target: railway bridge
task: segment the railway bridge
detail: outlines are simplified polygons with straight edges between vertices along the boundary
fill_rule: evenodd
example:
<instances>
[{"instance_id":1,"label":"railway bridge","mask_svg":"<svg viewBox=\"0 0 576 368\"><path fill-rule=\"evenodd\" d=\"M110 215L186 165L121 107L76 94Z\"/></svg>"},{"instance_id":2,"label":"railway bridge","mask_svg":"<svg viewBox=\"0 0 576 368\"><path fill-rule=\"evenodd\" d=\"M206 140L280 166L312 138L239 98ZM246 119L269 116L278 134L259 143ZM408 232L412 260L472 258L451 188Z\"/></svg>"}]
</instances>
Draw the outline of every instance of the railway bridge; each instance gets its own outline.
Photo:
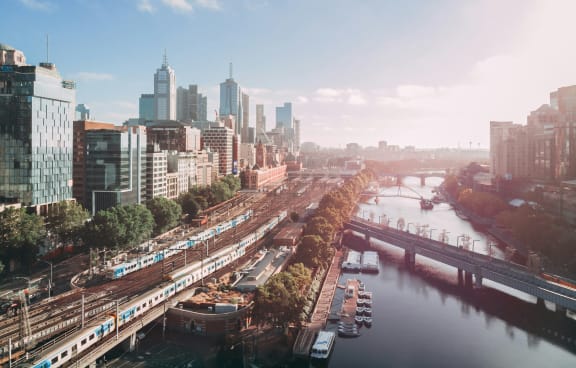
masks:
<instances>
[{"instance_id":1,"label":"railway bridge","mask_svg":"<svg viewBox=\"0 0 576 368\"><path fill-rule=\"evenodd\" d=\"M405 253L405 262L413 268L417 254L454 267L458 270L459 280L463 277L466 285L472 285L473 279L476 286L481 286L483 278L485 278L536 297L539 303L546 301L554 303L557 311L563 312L567 310L576 311L576 289L563 286L546 280L523 266L457 247L451 246L442 242L426 238L404 231L384 226L355 217L344 224L344 228L364 235L367 239L374 238L404 249Z\"/></svg>"}]
</instances>

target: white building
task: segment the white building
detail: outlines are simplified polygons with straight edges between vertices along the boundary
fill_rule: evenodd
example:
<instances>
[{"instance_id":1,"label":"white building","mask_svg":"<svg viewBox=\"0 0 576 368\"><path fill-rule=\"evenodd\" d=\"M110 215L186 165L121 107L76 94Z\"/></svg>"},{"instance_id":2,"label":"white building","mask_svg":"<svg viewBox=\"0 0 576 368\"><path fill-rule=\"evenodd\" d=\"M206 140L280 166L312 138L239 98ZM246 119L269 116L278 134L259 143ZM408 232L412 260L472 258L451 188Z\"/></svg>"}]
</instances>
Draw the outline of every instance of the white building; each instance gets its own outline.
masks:
<instances>
[{"instance_id":1,"label":"white building","mask_svg":"<svg viewBox=\"0 0 576 368\"><path fill-rule=\"evenodd\" d=\"M154 76L154 114L155 120L176 120L176 101L177 103L176 94L176 82L174 70L168 65L166 55L164 55L164 61L161 67L156 72Z\"/></svg>"}]
</instances>

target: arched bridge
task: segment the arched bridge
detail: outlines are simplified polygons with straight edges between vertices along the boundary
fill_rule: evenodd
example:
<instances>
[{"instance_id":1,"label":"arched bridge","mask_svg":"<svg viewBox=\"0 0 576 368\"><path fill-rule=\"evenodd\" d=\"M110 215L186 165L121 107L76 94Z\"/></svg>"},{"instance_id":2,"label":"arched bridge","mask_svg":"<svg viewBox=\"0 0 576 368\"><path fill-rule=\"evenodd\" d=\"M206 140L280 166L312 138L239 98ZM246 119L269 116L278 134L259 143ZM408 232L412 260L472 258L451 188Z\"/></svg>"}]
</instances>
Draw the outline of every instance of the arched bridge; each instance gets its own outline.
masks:
<instances>
[{"instance_id":1,"label":"arched bridge","mask_svg":"<svg viewBox=\"0 0 576 368\"><path fill-rule=\"evenodd\" d=\"M431 239L421 237L407 232L384 226L355 217L348 222L344 224L344 228L363 234L368 238L375 238L405 250L405 260L410 265L414 265L416 254L447 264L458 269L459 278L464 271L466 283L471 285L473 274L475 279L476 285L481 286L483 277L488 279L537 297L539 301L544 300L555 303L558 310L568 309L576 312L576 289L549 282L522 266L456 247Z\"/></svg>"}]
</instances>

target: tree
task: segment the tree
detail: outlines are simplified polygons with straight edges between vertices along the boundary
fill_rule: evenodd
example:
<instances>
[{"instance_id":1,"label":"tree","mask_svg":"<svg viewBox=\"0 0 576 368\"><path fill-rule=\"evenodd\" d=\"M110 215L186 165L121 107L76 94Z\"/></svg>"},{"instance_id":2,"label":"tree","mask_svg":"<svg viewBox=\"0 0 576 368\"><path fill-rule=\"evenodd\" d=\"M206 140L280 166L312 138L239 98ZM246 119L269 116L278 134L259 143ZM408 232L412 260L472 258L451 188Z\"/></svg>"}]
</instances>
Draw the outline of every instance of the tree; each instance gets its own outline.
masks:
<instances>
[{"instance_id":1,"label":"tree","mask_svg":"<svg viewBox=\"0 0 576 368\"><path fill-rule=\"evenodd\" d=\"M154 219L155 227L154 225L153 235L159 235L175 227L179 224L182 214L182 207L174 201L163 197L156 197L146 203L146 206L150 211Z\"/></svg>"},{"instance_id":2,"label":"tree","mask_svg":"<svg viewBox=\"0 0 576 368\"><path fill-rule=\"evenodd\" d=\"M8 208L0 214L0 256L7 265L12 260L18 261L28 272L35 261L39 250L39 243L45 238L46 232L43 218L35 214L28 214L24 208L20 209Z\"/></svg>"},{"instance_id":3,"label":"tree","mask_svg":"<svg viewBox=\"0 0 576 368\"><path fill-rule=\"evenodd\" d=\"M191 218L195 218L200 210L201 208L199 204L196 199L197 197L194 193L189 191L190 192L182 193L178 198L178 203L180 204L182 212L186 214ZM204 197L199 197L204 199Z\"/></svg>"},{"instance_id":4,"label":"tree","mask_svg":"<svg viewBox=\"0 0 576 368\"><path fill-rule=\"evenodd\" d=\"M141 243L150 238L154 224L154 220L152 214L145 206L138 204L133 205L117 206L106 210L102 210L98 212L90 223L88 223L83 234L83 240L88 246L97 248L118 249L127 248Z\"/></svg>"},{"instance_id":5,"label":"tree","mask_svg":"<svg viewBox=\"0 0 576 368\"><path fill-rule=\"evenodd\" d=\"M80 234L86 222L90 217L89 212L81 205L73 201L62 201L59 202L51 208L46 219L46 228L51 235L55 238L56 242L66 244L80 238Z\"/></svg>"},{"instance_id":6,"label":"tree","mask_svg":"<svg viewBox=\"0 0 576 368\"><path fill-rule=\"evenodd\" d=\"M296 212L291 212L290 215L290 220L293 222L298 222L299 220L299 214Z\"/></svg>"},{"instance_id":7,"label":"tree","mask_svg":"<svg viewBox=\"0 0 576 368\"><path fill-rule=\"evenodd\" d=\"M286 327L293 323L300 323L300 314L304 306L305 299L299 291L298 284L293 275L287 272L281 272L271 277L264 285L257 287L256 298L256 307L255 312L257 319L260 324L269 323L275 326L279 326Z\"/></svg>"}]
</instances>

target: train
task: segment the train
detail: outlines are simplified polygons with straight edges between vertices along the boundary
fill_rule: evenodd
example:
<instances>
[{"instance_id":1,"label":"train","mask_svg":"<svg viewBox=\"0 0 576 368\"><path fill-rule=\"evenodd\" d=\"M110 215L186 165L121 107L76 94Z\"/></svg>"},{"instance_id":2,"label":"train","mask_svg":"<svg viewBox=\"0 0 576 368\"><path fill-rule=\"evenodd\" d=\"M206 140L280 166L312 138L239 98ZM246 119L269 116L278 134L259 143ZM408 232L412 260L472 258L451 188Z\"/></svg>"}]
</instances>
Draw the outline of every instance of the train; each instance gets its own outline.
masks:
<instances>
[{"instance_id":1,"label":"train","mask_svg":"<svg viewBox=\"0 0 576 368\"><path fill-rule=\"evenodd\" d=\"M108 267L105 271L105 277L112 280L119 279L130 273L146 268L186 249L193 248L198 244L208 240L229 230L248 220L254 214L251 209L230 220L225 221L190 237L189 239L178 242L164 249L151 252L137 258L132 259L125 262Z\"/></svg>"},{"instance_id":2,"label":"train","mask_svg":"<svg viewBox=\"0 0 576 368\"><path fill-rule=\"evenodd\" d=\"M55 345L46 351L32 363L27 363L18 366L25 368L56 368L64 365L92 346L103 340L106 336L115 334L118 329L169 299L173 296L201 279L219 270L245 254L248 247L261 239L287 217L287 211L281 211L256 230L241 239L237 242L220 250L203 260L194 262L181 270L172 272L163 284L117 307L117 310L100 319L93 322L70 338Z\"/></svg>"}]
</instances>

